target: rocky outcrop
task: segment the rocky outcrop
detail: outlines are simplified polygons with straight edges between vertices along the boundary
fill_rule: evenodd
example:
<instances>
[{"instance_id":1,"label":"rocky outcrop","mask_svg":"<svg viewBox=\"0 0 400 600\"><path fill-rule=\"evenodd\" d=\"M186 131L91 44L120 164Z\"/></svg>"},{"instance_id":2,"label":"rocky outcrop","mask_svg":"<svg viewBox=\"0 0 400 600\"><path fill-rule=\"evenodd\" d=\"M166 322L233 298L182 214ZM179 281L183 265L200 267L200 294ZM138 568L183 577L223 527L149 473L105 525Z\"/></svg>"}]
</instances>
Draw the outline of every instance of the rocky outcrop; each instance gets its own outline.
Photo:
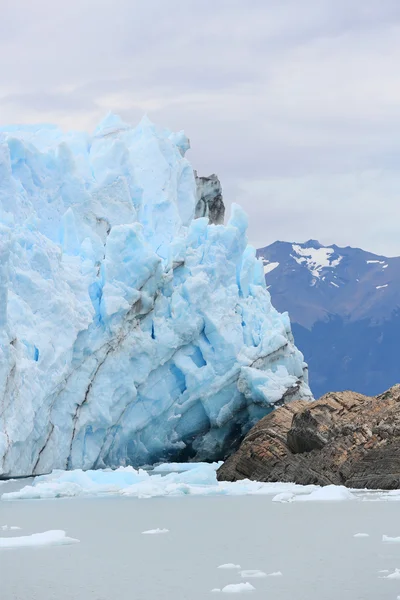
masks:
<instances>
[{"instance_id":1,"label":"rocky outcrop","mask_svg":"<svg viewBox=\"0 0 400 600\"><path fill-rule=\"evenodd\" d=\"M222 187L217 175L213 174L207 177L198 177L196 171L194 171L197 189L197 202L195 210L195 218L208 217L210 224L223 224L224 220L225 210L222 194Z\"/></svg>"},{"instance_id":2,"label":"rocky outcrop","mask_svg":"<svg viewBox=\"0 0 400 600\"><path fill-rule=\"evenodd\" d=\"M232 481L246 478L267 482L294 482L300 484L338 484L353 488L388 489L400 489L400 385L396 385L377 397L369 397L353 392L328 393L317 401L311 403L299 400L280 407L259 421L248 433L237 452L228 459L217 472L218 479Z\"/></svg>"}]
</instances>

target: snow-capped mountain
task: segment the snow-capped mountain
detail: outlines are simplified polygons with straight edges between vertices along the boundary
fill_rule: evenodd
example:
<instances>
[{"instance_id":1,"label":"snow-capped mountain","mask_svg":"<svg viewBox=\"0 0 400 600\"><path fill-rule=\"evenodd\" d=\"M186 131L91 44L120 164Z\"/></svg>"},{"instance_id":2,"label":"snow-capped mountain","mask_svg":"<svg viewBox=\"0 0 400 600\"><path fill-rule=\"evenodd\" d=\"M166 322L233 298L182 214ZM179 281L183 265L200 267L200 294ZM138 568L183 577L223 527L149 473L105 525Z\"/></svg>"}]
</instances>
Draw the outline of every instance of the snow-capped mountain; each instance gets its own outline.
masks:
<instances>
[{"instance_id":1,"label":"snow-capped mountain","mask_svg":"<svg viewBox=\"0 0 400 600\"><path fill-rule=\"evenodd\" d=\"M263 261L267 286L271 294L273 304L280 311L288 310L296 343L305 355L309 365L311 388L316 398L328 391L349 389L371 395L381 392L400 381L400 364L397 350L400 333L400 257L389 258L351 247L325 246L314 240L303 243L276 242L258 250L257 254Z\"/></svg>"},{"instance_id":2,"label":"snow-capped mountain","mask_svg":"<svg viewBox=\"0 0 400 600\"><path fill-rule=\"evenodd\" d=\"M0 128L0 475L26 475L60 469L143 464L170 458L222 458L253 424L276 405L294 398L310 398L304 358L294 345L288 317L273 309L265 284L262 263L256 259L255 249L247 245L247 216L235 205L227 225L218 224L223 218L223 203L217 178L199 178L197 190L193 169L184 155L190 144L184 134L161 130L145 119L135 128L110 114L90 136L84 133L64 133L52 125Z\"/></svg>"}]
</instances>

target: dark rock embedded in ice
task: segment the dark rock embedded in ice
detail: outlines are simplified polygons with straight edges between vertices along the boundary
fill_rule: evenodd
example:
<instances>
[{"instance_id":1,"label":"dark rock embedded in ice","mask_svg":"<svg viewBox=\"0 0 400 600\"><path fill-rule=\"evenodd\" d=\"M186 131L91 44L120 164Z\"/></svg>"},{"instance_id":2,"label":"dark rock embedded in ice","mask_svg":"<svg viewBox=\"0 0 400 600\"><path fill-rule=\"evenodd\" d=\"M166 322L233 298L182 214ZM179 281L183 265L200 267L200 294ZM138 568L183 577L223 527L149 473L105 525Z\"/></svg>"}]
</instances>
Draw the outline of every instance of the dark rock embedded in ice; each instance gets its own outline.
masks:
<instances>
[{"instance_id":1,"label":"dark rock embedded in ice","mask_svg":"<svg viewBox=\"0 0 400 600\"><path fill-rule=\"evenodd\" d=\"M197 188L197 202L195 212L195 218L208 217L210 224L223 224L224 220L225 208L222 195L222 187L217 175L213 174L207 177L198 177L195 170L195 176Z\"/></svg>"}]
</instances>

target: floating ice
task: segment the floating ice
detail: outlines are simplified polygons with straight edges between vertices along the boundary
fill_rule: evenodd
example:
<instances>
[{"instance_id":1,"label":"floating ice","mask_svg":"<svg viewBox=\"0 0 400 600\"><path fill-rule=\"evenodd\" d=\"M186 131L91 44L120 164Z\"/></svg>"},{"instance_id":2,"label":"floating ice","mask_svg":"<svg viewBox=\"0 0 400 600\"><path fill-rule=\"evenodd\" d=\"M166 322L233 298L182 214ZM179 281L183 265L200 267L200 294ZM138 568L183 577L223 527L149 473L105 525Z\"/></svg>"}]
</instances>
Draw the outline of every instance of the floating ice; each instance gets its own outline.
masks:
<instances>
[{"instance_id":1,"label":"floating ice","mask_svg":"<svg viewBox=\"0 0 400 600\"><path fill-rule=\"evenodd\" d=\"M194 171L184 155L189 145L184 134L159 129L145 119L135 128L110 114L92 134L62 132L55 127L36 125L0 129L0 389L3 409L0 414L0 475L23 475L47 473L54 469L90 469L131 464L135 466L176 459L215 460L225 455L233 440L242 435L280 399L311 398L303 356L294 346L288 315L276 312L266 289L262 262L256 259L255 249L246 244L247 216L234 204L228 225L210 225L207 217L194 219L197 199Z\"/></svg>"},{"instance_id":2,"label":"floating ice","mask_svg":"<svg viewBox=\"0 0 400 600\"><path fill-rule=\"evenodd\" d=\"M1 530L5 531L10 530L10 531L15 530L19 530L22 528L18 526L12 526L4 525L0 527Z\"/></svg>"},{"instance_id":3,"label":"floating ice","mask_svg":"<svg viewBox=\"0 0 400 600\"><path fill-rule=\"evenodd\" d=\"M357 538L364 538L369 537L369 534L367 533L357 533L352 537Z\"/></svg>"},{"instance_id":4,"label":"floating ice","mask_svg":"<svg viewBox=\"0 0 400 600\"><path fill-rule=\"evenodd\" d=\"M198 468L200 463L178 463L164 463L156 466L152 468L152 473L162 473L183 472L192 470ZM211 467L217 470L223 463L223 461L213 463L209 463Z\"/></svg>"},{"instance_id":5,"label":"floating ice","mask_svg":"<svg viewBox=\"0 0 400 600\"><path fill-rule=\"evenodd\" d=\"M221 589L215 588L212 590L213 592L234 593L250 592L255 590L255 588L248 582L244 583L232 584L227 585Z\"/></svg>"},{"instance_id":6,"label":"floating ice","mask_svg":"<svg viewBox=\"0 0 400 600\"><path fill-rule=\"evenodd\" d=\"M294 501L333 501L354 500L355 498L354 494L347 488L343 486L329 485L317 489L308 494L295 495Z\"/></svg>"},{"instance_id":7,"label":"floating ice","mask_svg":"<svg viewBox=\"0 0 400 600\"><path fill-rule=\"evenodd\" d=\"M287 502L322 501L333 501L354 500L355 498L354 494L347 488L343 486L329 485L322 487L315 487L311 490L306 486L304 487L300 486L292 491L284 492L278 494L272 498L272 502L279 502L283 503ZM310 491L310 494L305 492Z\"/></svg>"},{"instance_id":8,"label":"floating ice","mask_svg":"<svg viewBox=\"0 0 400 600\"><path fill-rule=\"evenodd\" d=\"M385 535L383 535L382 538L382 542L396 543L400 543L400 537L392 537Z\"/></svg>"},{"instance_id":9,"label":"floating ice","mask_svg":"<svg viewBox=\"0 0 400 600\"><path fill-rule=\"evenodd\" d=\"M395 569L395 571L394 572L387 575L383 578L392 579L400 579L400 569Z\"/></svg>"},{"instance_id":10,"label":"floating ice","mask_svg":"<svg viewBox=\"0 0 400 600\"><path fill-rule=\"evenodd\" d=\"M264 572L260 570L242 570L240 573L241 577L246 578L263 578L267 576L268 575Z\"/></svg>"},{"instance_id":11,"label":"floating ice","mask_svg":"<svg viewBox=\"0 0 400 600\"><path fill-rule=\"evenodd\" d=\"M283 492L283 493L278 494L272 498L272 501L275 502L279 502L283 503L288 502L292 502L294 499L294 494L292 493Z\"/></svg>"},{"instance_id":12,"label":"floating ice","mask_svg":"<svg viewBox=\"0 0 400 600\"><path fill-rule=\"evenodd\" d=\"M283 573L281 571L278 571L274 572L267 574L267 577L278 577L283 576Z\"/></svg>"},{"instance_id":13,"label":"floating ice","mask_svg":"<svg viewBox=\"0 0 400 600\"><path fill-rule=\"evenodd\" d=\"M220 565L216 568L221 569L240 569L241 567L242 566L232 563L228 563Z\"/></svg>"},{"instance_id":14,"label":"floating ice","mask_svg":"<svg viewBox=\"0 0 400 600\"><path fill-rule=\"evenodd\" d=\"M79 543L80 540L68 537L66 535L65 531L61 530L50 530L42 533L38 533L27 536L0 538L0 548L36 547L39 546L50 546L65 545Z\"/></svg>"},{"instance_id":15,"label":"floating ice","mask_svg":"<svg viewBox=\"0 0 400 600\"><path fill-rule=\"evenodd\" d=\"M50 474L36 477L32 483L15 492L5 493L1 496L2 500L52 498L80 496L92 496L112 494L145 498L162 496L195 495L203 496L210 495L272 495L290 490L294 493L300 492L307 493L319 489L315 486L299 486L295 484L283 483L264 483L246 480L234 482L218 482L216 478L217 464L197 463L196 468L181 472L173 472L166 475L159 473L153 474L142 469L137 470L131 467L121 467L113 471L109 469L104 470L88 471L77 470L69 471L55 471Z\"/></svg>"},{"instance_id":16,"label":"floating ice","mask_svg":"<svg viewBox=\"0 0 400 600\"><path fill-rule=\"evenodd\" d=\"M142 534L164 534L169 532L169 530L164 528L165 529L156 528L158 529L154 529L143 531Z\"/></svg>"}]
</instances>

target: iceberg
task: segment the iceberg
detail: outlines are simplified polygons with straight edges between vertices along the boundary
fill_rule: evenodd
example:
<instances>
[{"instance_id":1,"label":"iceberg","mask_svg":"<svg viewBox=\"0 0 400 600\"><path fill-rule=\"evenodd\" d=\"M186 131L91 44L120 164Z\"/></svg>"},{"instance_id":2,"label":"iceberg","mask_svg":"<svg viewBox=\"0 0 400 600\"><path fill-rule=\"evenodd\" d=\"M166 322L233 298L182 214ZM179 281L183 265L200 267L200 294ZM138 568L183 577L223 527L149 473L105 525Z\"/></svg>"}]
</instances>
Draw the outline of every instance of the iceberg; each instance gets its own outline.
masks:
<instances>
[{"instance_id":1,"label":"iceberg","mask_svg":"<svg viewBox=\"0 0 400 600\"><path fill-rule=\"evenodd\" d=\"M247 215L235 204L227 224L223 225L222 193L216 178L197 178L185 155L190 143L184 133L158 128L145 117L135 128L110 113L91 134L76 132L65 133L53 125L0 127L0 477L45 474L55 469L70 470L153 464L161 461L224 460L254 423L280 403L299 398L312 398L307 381L307 367L292 338L289 317L274 310L264 280L263 266L247 241Z\"/></svg>"}]
</instances>

